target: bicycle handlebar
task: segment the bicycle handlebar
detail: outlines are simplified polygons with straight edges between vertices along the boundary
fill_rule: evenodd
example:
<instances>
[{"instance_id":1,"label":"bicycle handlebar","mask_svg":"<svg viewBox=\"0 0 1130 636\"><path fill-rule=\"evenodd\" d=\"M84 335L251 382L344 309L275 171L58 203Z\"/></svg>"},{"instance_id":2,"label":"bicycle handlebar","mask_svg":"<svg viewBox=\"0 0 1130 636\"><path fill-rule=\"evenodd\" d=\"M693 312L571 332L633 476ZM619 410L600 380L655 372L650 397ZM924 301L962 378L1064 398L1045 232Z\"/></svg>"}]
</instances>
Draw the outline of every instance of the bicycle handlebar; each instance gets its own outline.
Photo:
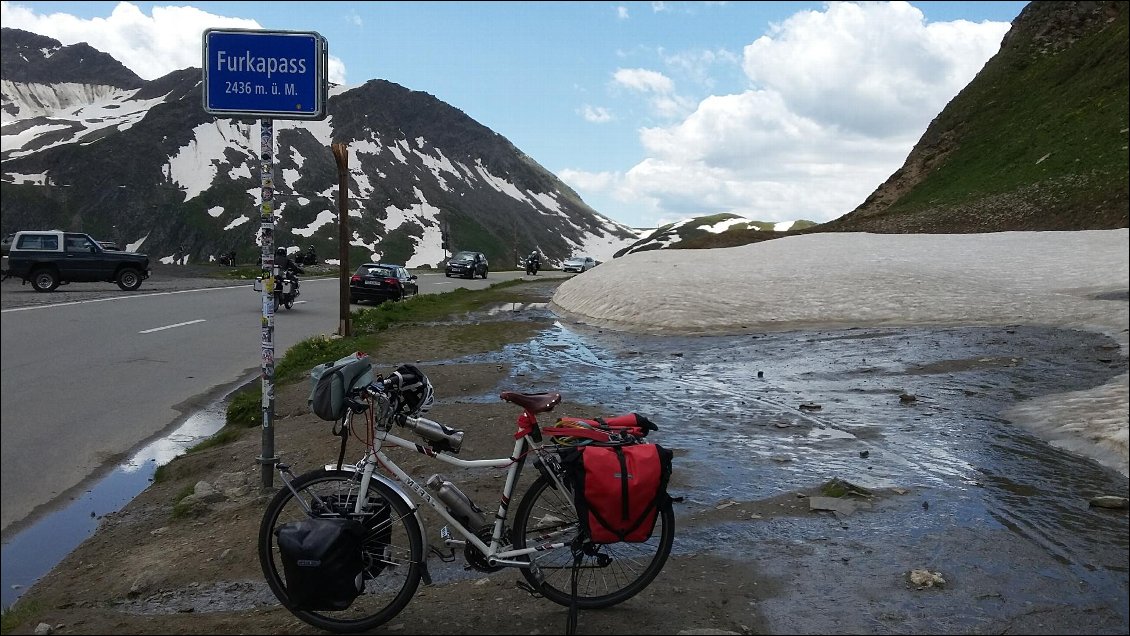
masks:
<instances>
[{"instance_id":1,"label":"bicycle handlebar","mask_svg":"<svg viewBox=\"0 0 1130 636\"><path fill-rule=\"evenodd\" d=\"M363 389L374 395L382 404L391 408L379 410L381 422L408 428L427 440L434 451L444 451L457 454L461 446L464 432L427 419L419 416L418 412L409 413L401 410L401 399L405 391L417 390L421 384L426 382L426 376L398 367L395 371L372 382ZM427 397L425 401L430 402L431 388L427 387Z\"/></svg>"},{"instance_id":2,"label":"bicycle handlebar","mask_svg":"<svg viewBox=\"0 0 1130 636\"><path fill-rule=\"evenodd\" d=\"M380 380L379 383L386 391L402 389L420 382L422 378L412 373L395 370L387 376Z\"/></svg>"},{"instance_id":3,"label":"bicycle handlebar","mask_svg":"<svg viewBox=\"0 0 1130 636\"><path fill-rule=\"evenodd\" d=\"M374 381L359 391L367 390L374 393L399 395L403 389L410 387L420 382L422 378L415 374L408 372L403 372L399 370L395 370L386 376L378 376L378 379Z\"/></svg>"}]
</instances>

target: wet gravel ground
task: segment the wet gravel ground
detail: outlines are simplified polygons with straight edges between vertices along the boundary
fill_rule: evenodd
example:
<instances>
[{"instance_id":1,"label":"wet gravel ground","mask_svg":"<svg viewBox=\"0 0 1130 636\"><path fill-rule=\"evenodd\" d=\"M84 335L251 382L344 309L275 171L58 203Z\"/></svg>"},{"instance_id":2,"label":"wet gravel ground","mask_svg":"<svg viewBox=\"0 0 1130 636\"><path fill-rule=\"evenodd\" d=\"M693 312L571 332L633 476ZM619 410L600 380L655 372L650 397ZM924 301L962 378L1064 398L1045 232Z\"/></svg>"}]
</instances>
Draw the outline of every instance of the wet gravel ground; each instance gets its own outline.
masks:
<instances>
[{"instance_id":1,"label":"wet gravel ground","mask_svg":"<svg viewBox=\"0 0 1130 636\"><path fill-rule=\"evenodd\" d=\"M1127 359L1111 353L1111 340L1089 332L1023 327L867 329L674 338L641 336L560 323L537 339L484 358L509 360L530 391L567 389L572 398L607 406L609 414L632 411L650 416L661 428L655 440L676 450L676 465L694 466L695 481L675 481L681 515L716 521L681 527L675 554L707 553L738 560L755 569L763 587L750 602L774 633L1126 633L1128 626L1128 513L1089 507L1091 496L1127 494L1127 477L1088 459L1060 450L999 416L1010 405L1027 398L1098 386L1127 369ZM836 477L875 493L852 515L810 511L800 495ZM908 594L907 573L918 568L941 574L946 585Z\"/></svg>"},{"instance_id":2,"label":"wet gravel ground","mask_svg":"<svg viewBox=\"0 0 1130 636\"><path fill-rule=\"evenodd\" d=\"M705 554L737 564L756 587L739 598L749 606L718 608L767 633L1128 633L1130 530L1126 511L1092 508L1087 504L1093 495L1127 496L1127 477L1096 462L1054 447L1000 415L1021 400L1095 387L1128 370L1111 339L1089 332L1028 327L882 328L683 337L634 335L560 321L534 339L468 361L510 363L522 391L562 390L569 399L604 406L609 414L636 411L660 425L655 440L677 451L672 493L680 497L675 555ZM809 510L806 495L835 477L873 492L852 515ZM941 574L946 584L920 591L907 581L907 573L918 568ZM222 598L262 595L255 585L241 593L216 589ZM466 400L497 402L497 390ZM171 288L193 283L186 279L167 283Z\"/></svg>"}]
</instances>

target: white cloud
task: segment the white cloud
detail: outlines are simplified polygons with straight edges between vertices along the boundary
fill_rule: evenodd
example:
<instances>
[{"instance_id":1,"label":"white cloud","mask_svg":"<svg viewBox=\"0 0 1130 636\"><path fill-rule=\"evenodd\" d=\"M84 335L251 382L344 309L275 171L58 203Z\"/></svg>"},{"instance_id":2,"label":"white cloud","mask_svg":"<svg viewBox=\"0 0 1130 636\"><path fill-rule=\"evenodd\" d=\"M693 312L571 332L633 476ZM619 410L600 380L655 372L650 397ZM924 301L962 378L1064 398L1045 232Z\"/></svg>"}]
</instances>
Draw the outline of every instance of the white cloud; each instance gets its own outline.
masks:
<instances>
[{"instance_id":1,"label":"white cloud","mask_svg":"<svg viewBox=\"0 0 1130 636\"><path fill-rule=\"evenodd\" d=\"M713 86L715 80L714 75L718 67L739 67L742 60L741 55L724 49L683 51L675 53L667 53L661 49L659 53L667 66L694 81L709 88Z\"/></svg>"},{"instance_id":2,"label":"white cloud","mask_svg":"<svg viewBox=\"0 0 1130 636\"><path fill-rule=\"evenodd\" d=\"M640 92L666 94L674 91L674 83L670 78L658 72L644 69L628 69L620 68L613 73L614 82L618 84Z\"/></svg>"},{"instance_id":3,"label":"white cloud","mask_svg":"<svg viewBox=\"0 0 1130 636\"><path fill-rule=\"evenodd\" d=\"M683 97L676 95L661 95L651 99L651 105L653 109L659 116L670 119L685 115L693 110L693 103Z\"/></svg>"},{"instance_id":4,"label":"white cloud","mask_svg":"<svg viewBox=\"0 0 1130 636\"><path fill-rule=\"evenodd\" d=\"M25 6L5 1L0 4L0 19L6 27L22 29L50 37L67 46L83 42L112 56L143 79L152 80L185 68L200 68L202 35L206 28L263 29L255 20L219 16L190 6L153 6L149 16L131 2L119 2L107 18L82 19L66 13L40 14ZM341 60L331 56L328 70L330 82L341 84L345 82L345 67Z\"/></svg>"},{"instance_id":5,"label":"white cloud","mask_svg":"<svg viewBox=\"0 0 1130 636\"><path fill-rule=\"evenodd\" d=\"M744 49L743 65L750 87L737 94L709 96L687 109L688 100L676 96L674 81L661 72L639 69L619 69L614 76L615 84L649 95L658 114L685 114L677 124L641 128L638 135L647 157L622 174L593 175L579 171L558 172L585 197L606 196L643 209L650 222L727 211L760 221L831 220L851 211L899 168L932 119L968 83L998 49L1009 23L960 21L926 24L922 12L904 2L886 3L832 3L821 11L803 11L776 25ZM694 57L667 56L672 68L687 68Z\"/></svg>"},{"instance_id":6,"label":"white cloud","mask_svg":"<svg viewBox=\"0 0 1130 636\"><path fill-rule=\"evenodd\" d=\"M829 125L878 137L912 131L919 133L941 107L973 78L987 59L999 49L1000 41L1010 26L1006 23L974 23L963 21L927 25L921 11L907 3L834 3L823 12L807 11L797 13L745 48L743 68L754 85L780 94L791 110Z\"/></svg>"},{"instance_id":7,"label":"white cloud","mask_svg":"<svg viewBox=\"0 0 1130 636\"><path fill-rule=\"evenodd\" d=\"M603 172L597 173L566 169L559 172L558 176L574 186L584 189L607 191L613 189L616 185L620 177L617 173L609 172Z\"/></svg>"},{"instance_id":8,"label":"white cloud","mask_svg":"<svg viewBox=\"0 0 1130 636\"><path fill-rule=\"evenodd\" d=\"M685 115L693 110L693 102L675 93L674 81L662 73L645 69L631 69L619 68L613 74L613 81L614 85L626 88L649 96L650 105L654 113L664 118L669 119Z\"/></svg>"},{"instance_id":9,"label":"white cloud","mask_svg":"<svg viewBox=\"0 0 1130 636\"><path fill-rule=\"evenodd\" d=\"M604 123L612 121L613 117L611 113L607 108L601 107L594 107L586 104L581 111L581 115L586 121L594 123Z\"/></svg>"},{"instance_id":10,"label":"white cloud","mask_svg":"<svg viewBox=\"0 0 1130 636\"><path fill-rule=\"evenodd\" d=\"M615 7L617 18L621 20L625 20L629 18L629 8L623 5L618 5L620 6Z\"/></svg>"}]
</instances>

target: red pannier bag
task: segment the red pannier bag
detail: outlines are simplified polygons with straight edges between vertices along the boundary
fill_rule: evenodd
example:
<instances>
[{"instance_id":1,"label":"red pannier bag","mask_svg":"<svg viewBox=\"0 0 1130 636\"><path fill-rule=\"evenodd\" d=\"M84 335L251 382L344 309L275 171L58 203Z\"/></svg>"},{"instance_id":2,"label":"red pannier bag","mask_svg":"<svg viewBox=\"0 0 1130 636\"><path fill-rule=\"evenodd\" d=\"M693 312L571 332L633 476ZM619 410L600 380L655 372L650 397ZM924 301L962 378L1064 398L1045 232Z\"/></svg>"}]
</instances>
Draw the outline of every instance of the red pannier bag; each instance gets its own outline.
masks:
<instances>
[{"instance_id":1,"label":"red pannier bag","mask_svg":"<svg viewBox=\"0 0 1130 636\"><path fill-rule=\"evenodd\" d=\"M672 468L672 452L656 444L640 444L603 446L594 444L571 448L561 453L562 463L573 491L574 501L582 529L592 543L646 542L654 530L659 508L668 498L667 487Z\"/></svg>"}]
</instances>

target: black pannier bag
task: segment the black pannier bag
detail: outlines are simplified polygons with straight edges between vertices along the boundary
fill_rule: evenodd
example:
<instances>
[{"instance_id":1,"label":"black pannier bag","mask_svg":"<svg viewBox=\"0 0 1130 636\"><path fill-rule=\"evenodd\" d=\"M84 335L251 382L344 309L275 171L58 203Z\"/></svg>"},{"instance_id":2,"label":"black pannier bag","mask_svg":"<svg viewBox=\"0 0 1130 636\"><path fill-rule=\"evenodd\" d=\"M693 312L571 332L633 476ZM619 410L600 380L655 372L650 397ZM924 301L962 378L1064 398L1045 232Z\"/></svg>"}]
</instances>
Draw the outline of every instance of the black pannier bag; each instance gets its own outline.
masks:
<instances>
[{"instance_id":1,"label":"black pannier bag","mask_svg":"<svg viewBox=\"0 0 1130 636\"><path fill-rule=\"evenodd\" d=\"M301 611L338 611L347 609L363 589L363 566L362 543L365 532L361 523L345 518L307 519L280 525L275 533L285 573L287 597L292 608Z\"/></svg>"},{"instance_id":2,"label":"black pannier bag","mask_svg":"<svg viewBox=\"0 0 1130 636\"><path fill-rule=\"evenodd\" d=\"M365 561L364 580L375 579L390 563L392 524L392 509L387 500L382 498L370 497L364 509L364 514L360 519L364 532L362 543L363 560ZM328 517L338 516L351 518L356 504L356 494L322 495L319 499L310 502L313 515Z\"/></svg>"},{"instance_id":3,"label":"black pannier bag","mask_svg":"<svg viewBox=\"0 0 1130 636\"><path fill-rule=\"evenodd\" d=\"M672 470L672 452L656 444L635 444L610 446L588 445L570 449L562 453L562 464L573 491L574 501L582 529L592 543L643 542L649 539L654 529L659 507L668 497L667 486Z\"/></svg>"}]
</instances>

